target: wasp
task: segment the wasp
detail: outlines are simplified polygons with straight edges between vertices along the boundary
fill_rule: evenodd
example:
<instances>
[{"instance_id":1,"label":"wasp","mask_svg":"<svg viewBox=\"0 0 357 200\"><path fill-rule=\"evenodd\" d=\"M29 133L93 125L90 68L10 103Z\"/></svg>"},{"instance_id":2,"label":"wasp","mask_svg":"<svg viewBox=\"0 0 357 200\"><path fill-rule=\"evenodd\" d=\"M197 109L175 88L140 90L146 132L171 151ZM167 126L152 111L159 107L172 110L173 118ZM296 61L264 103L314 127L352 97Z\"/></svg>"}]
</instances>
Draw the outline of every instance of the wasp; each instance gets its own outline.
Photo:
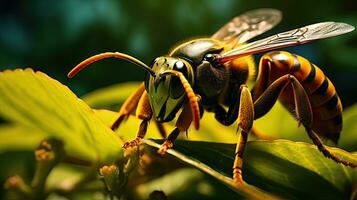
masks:
<instances>
[{"instance_id":1,"label":"wasp","mask_svg":"<svg viewBox=\"0 0 357 200\"><path fill-rule=\"evenodd\" d=\"M239 185L244 184L242 176L243 155L249 133L252 129L254 120L264 116L278 100L293 114L299 124L303 125L308 135L320 151L327 157L346 166L356 167L357 163L353 163L337 157L324 146L321 139L329 139L337 143L342 127L342 106L341 101L332 82L326 77L320 68L303 57L284 51L268 51L290 46L298 45L320 39L336 36L353 31L354 27L348 24L336 22L325 22L313 24L281 33L249 43L247 41L269 30L278 24L281 19L281 12L274 9L259 9L249 11L234 18L210 37L193 39L176 46L168 55L157 57L149 66L129 55L117 52L102 53L91 57L78 64L67 76L72 77L78 72L92 63L107 58L115 58L127 60L147 71L147 78L131 96L126 99L119 112L119 116L111 127L114 131L130 114L136 111L136 116L141 122L136 139L124 144L124 148L137 146L146 133L149 121L153 118L162 134L166 139L159 150L162 154L172 147L175 140L181 132L186 132L192 123L199 130L200 120L204 111L213 112L217 121L227 126L237 121L239 132L233 169L233 180ZM262 56L259 63L258 72L254 87L250 90L246 84L248 80L253 79L255 71L252 55L263 52L269 52ZM167 137L161 123L172 121L181 109L174 129Z\"/></svg>"}]
</instances>

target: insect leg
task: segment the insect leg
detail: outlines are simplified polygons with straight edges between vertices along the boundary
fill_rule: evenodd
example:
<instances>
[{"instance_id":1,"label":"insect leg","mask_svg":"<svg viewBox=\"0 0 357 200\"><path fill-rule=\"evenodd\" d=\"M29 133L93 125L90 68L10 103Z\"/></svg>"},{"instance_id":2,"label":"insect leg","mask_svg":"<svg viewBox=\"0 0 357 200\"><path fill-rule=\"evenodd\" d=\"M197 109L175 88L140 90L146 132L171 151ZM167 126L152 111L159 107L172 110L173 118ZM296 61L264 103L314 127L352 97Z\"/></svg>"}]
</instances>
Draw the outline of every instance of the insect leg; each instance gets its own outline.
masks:
<instances>
[{"instance_id":1,"label":"insect leg","mask_svg":"<svg viewBox=\"0 0 357 200\"><path fill-rule=\"evenodd\" d=\"M296 119L306 127L311 129L313 120L312 117L312 110L308 96L304 88L294 76L287 74L282 76L269 85L263 93L257 99L254 103L255 119L257 119L265 115L273 106L277 100L280 94L288 84L292 84L291 85L293 89L295 106Z\"/></svg>"},{"instance_id":2,"label":"insect leg","mask_svg":"<svg viewBox=\"0 0 357 200\"><path fill-rule=\"evenodd\" d=\"M237 102L228 107L228 112L226 112L226 111L221 105L217 105L214 111L215 112L215 116L216 120L220 122L222 124L226 126L228 126L232 124L237 119L239 106L239 102L237 100Z\"/></svg>"},{"instance_id":3,"label":"insect leg","mask_svg":"<svg viewBox=\"0 0 357 200\"><path fill-rule=\"evenodd\" d=\"M357 167L357 163L349 162L351 161L344 160L334 154L324 146L321 140L317 134L312 130L312 112L310 103L307 95L303 87L297 80L294 76L291 83L293 87L295 104L296 112L299 122L303 124L308 135L315 145L316 145L320 152L322 152L324 156L333 160L338 163L355 168Z\"/></svg>"},{"instance_id":4,"label":"insect leg","mask_svg":"<svg viewBox=\"0 0 357 200\"><path fill-rule=\"evenodd\" d=\"M237 144L235 154L235 158L233 168L233 181L239 185L242 185L243 183L242 173L243 157L244 150L247 142L248 136L248 134L251 129L253 125L254 117L254 107L251 95L246 85L242 85L240 89L241 93L240 96L240 100L238 122L238 127L240 130L239 138Z\"/></svg>"},{"instance_id":5,"label":"insect leg","mask_svg":"<svg viewBox=\"0 0 357 200\"><path fill-rule=\"evenodd\" d=\"M145 88L144 83L141 83L138 89L127 98L121 107L119 111L119 116L116 121L112 124L111 128L112 130L116 130L124 120L128 118L130 114L134 111L138 104L141 96L145 90Z\"/></svg>"},{"instance_id":6,"label":"insect leg","mask_svg":"<svg viewBox=\"0 0 357 200\"><path fill-rule=\"evenodd\" d=\"M158 153L162 155L166 153L167 150L173 147L174 142L177 138L180 132L181 132L179 128L176 127L169 135L166 139L164 143L163 143L158 151Z\"/></svg>"},{"instance_id":7,"label":"insect leg","mask_svg":"<svg viewBox=\"0 0 357 200\"><path fill-rule=\"evenodd\" d=\"M351 166L349 167L355 168L357 167L357 163L349 162L351 161L344 160L338 157L328 150L323 144L319 136L309 128L305 128L305 129L308 134L308 135L315 145L318 147L319 151L323 153L325 157L329 158L333 160L338 163L341 163L346 166Z\"/></svg>"},{"instance_id":8,"label":"insect leg","mask_svg":"<svg viewBox=\"0 0 357 200\"><path fill-rule=\"evenodd\" d=\"M262 93L260 96L256 97L257 98L254 102L255 119L257 119L263 116L268 112L269 112L277 100L279 96L279 95L283 90L289 83L289 76L291 76L287 74L287 75L282 76L269 85Z\"/></svg>"},{"instance_id":9,"label":"insect leg","mask_svg":"<svg viewBox=\"0 0 357 200\"><path fill-rule=\"evenodd\" d=\"M217 105L214 111L216 120L220 122L222 124L226 126L228 126L234 123L238 116L239 105L240 103L236 100L239 98L240 92L239 86L237 86L236 88L231 91L237 91L232 93L230 98L231 100L231 102L228 109L228 113L221 105Z\"/></svg>"},{"instance_id":10,"label":"insect leg","mask_svg":"<svg viewBox=\"0 0 357 200\"><path fill-rule=\"evenodd\" d=\"M133 140L125 143L123 146L123 148L127 149L126 148L135 146L139 145L140 141L145 135L147 131L148 124L152 116L152 112L148 98L147 92L145 90L144 92L140 98L140 99L137 106L136 112L136 116L140 119L142 120L137 134L136 139Z\"/></svg>"},{"instance_id":11,"label":"insect leg","mask_svg":"<svg viewBox=\"0 0 357 200\"><path fill-rule=\"evenodd\" d=\"M279 78L272 83L268 87L254 103L255 120L256 119L266 114L273 106L282 90L290 83L293 89L295 108L295 112L298 122L304 126L306 131L313 142L318 148L326 157L344 165L349 166L354 168L357 167L357 164L342 159L335 155L326 148L322 143L320 139L317 134L313 132L312 128L313 120L313 116L310 101L307 94L305 90L298 80L293 76L288 74Z\"/></svg>"},{"instance_id":12,"label":"insect leg","mask_svg":"<svg viewBox=\"0 0 357 200\"><path fill-rule=\"evenodd\" d=\"M158 151L161 154L165 154L168 149L172 147L174 142L181 131L182 132L187 131L193 119L192 117L191 110L189 104L185 104L181 113L176 123L176 128L170 133L168 137L162 145Z\"/></svg>"},{"instance_id":13,"label":"insect leg","mask_svg":"<svg viewBox=\"0 0 357 200\"><path fill-rule=\"evenodd\" d=\"M166 138L167 137L167 133L165 127L164 128L163 124L160 123L155 120L154 119L155 125L156 125L159 132L162 137L162 138Z\"/></svg>"}]
</instances>

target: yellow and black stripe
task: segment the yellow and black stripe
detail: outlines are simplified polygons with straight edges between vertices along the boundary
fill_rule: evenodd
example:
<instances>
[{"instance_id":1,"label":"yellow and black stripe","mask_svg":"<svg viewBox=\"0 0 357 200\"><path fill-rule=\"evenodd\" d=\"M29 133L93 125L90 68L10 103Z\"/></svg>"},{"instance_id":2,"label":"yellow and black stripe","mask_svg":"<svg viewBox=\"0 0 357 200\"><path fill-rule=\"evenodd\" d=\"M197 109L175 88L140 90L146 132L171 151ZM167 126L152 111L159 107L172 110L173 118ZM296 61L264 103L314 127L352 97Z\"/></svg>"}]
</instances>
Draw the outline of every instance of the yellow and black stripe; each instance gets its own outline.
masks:
<instances>
[{"instance_id":1,"label":"yellow and black stripe","mask_svg":"<svg viewBox=\"0 0 357 200\"><path fill-rule=\"evenodd\" d=\"M312 130L322 137L329 139L337 143L342 127L342 105L335 88L331 81L327 78L321 69L303 57L283 51L274 51L264 55L260 62L259 71L255 88L254 89L256 99L268 85L278 78L286 74L291 74L297 78L304 88L309 97L313 113L313 123ZM292 90L289 85L282 93L278 99L292 112L294 108L294 102Z\"/></svg>"}]
</instances>

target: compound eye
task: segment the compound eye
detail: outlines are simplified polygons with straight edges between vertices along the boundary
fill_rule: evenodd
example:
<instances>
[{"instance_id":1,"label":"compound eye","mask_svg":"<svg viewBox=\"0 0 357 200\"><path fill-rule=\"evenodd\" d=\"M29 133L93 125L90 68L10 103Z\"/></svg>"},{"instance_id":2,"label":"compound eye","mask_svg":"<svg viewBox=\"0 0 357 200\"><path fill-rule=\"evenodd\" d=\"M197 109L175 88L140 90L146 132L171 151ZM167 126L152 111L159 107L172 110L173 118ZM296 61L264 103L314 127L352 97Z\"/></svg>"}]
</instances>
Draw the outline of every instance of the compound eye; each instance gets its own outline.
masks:
<instances>
[{"instance_id":1,"label":"compound eye","mask_svg":"<svg viewBox=\"0 0 357 200\"><path fill-rule=\"evenodd\" d=\"M182 61L178 61L174 64L173 69L174 70L181 72L185 77L187 77L188 73L187 75L187 67Z\"/></svg>"},{"instance_id":2,"label":"compound eye","mask_svg":"<svg viewBox=\"0 0 357 200\"><path fill-rule=\"evenodd\" d=\"M172 76L171 79L171 83L170 96L174 99L176 99L182 96L184 92L183 86L182 85L178 77ZM177 61L174 65L172 69L181 72L186 78L188 74L187 70L187 66L181 61Z\"/></svg>"}]
</instances>

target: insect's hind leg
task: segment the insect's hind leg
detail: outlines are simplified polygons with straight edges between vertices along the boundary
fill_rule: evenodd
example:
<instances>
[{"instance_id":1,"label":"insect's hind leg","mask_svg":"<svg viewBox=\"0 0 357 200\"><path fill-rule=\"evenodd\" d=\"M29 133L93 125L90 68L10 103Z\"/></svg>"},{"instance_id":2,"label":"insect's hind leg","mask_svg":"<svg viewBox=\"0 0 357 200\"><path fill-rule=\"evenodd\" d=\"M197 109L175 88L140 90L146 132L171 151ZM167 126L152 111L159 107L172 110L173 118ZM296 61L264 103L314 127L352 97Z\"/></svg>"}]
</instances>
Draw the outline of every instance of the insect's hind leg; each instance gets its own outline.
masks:
<instances>
[{"instance_id":1,"label":"insect's hind leg","mask_svg":"<svg viewBox=\"0 0 357 200\"><path fill-rule=\"evenodd\" d=\"M135 92L130 95L125 101L121 107L119 111L119 116L116 121L112 124L111 128L112 130L116 130L124 120L128 118L131 113L134 112L134 111L137 106L142 95L145 90L144 82L143 84L142 82Z\"/></svg>"},{"instance_id":2,"label":"insect's hind leg","mask_svg":"<svg viewBox=\"0 0 357 200\"><path fill-rule=\"evenodd\" d=\"M287 74L275 80L272 84L271 83L268 87L254 103L255 119L259 118L267 113L273 106L282 90L289 84L292 86L294 98L295 108L295 112L298 122L304 126L306 131L313 142L324 155L329 158L333 160L346 166L349 166L354 168L357 167L357 164L342 159L338 157L328 150L322 143L320 139L317 134L313 132L312 128L313 120L313 116L310 101L307 94L305 90L298 80L292 75Z\"/></svg>"},{"instance_id":3,"label":"insect's hind leg","mask_svg":"<svg viewBox=\"0 0 357 200\"><path fill-rule=\"evenodd\" d=\"M321 140L318 135L314 132L313 133L312 129L308 128L305 127L305 129L308 134L308 135L315 145L318 147L319 151L323 153L325 157L327 157L333 160L338 163L341 163L346 166L351 166L349 167L355 168L357 167L357 163L349 162L351 161L344 160L338 157L328 150L323 144Z\"/></svg>"},{"instance_id":4,"label":"insect's hind leg","mask_svg":"<svg viewBox=\"0 0 357 200\"><path fill-rule=\"evenodd\" d=\"M321 152L322 152L324 156L333 160L338 163L355 168L357 167L357 163L353 163L342 159L334 154L324 146L321 140L317 134L313 132L312 127L312 111L309 99L303 87L300 83L295 77L291 76L292 77L291 82L293 88L295 104L296 114L300 123L302 123L309 137L311 138L313 142Z\"/></svg>"},{"instance_id":5,"label":"insect's hind leg","mask_svg":"<svg viewBox=\"0 0 357 200\"><path fill-rule=\"evenodd\" d=\"M245 147L247 142L248 134L251 129L253 125L253 121L258 118L266 114L273 106L277 100L279 95L284 88L290 83L290 79L298 80L290 75L284 75L275 81L270 85L268 87L254 103L250 92L246 86L242 85L240 89L241 92L240 97L238 121L238 126L241 130L239 139L236 148L236 153L233 168L233 178L234 182L241 186L244 182L242 176L243 155ZM296 100L298 107L302 107L304 109L299 109L298 113L301 113L302 123L311 127L312 121L311 107L308 101L307 96L305 92L306 98L300 99L302 95L296 95Z\"/></svg>"},{"instance_id":6,"label":"insect's hind leg","mask_svg":"<svg viewBox=\"0 0 357 200\"><path fill-rule=\"evenodd\" d=\"M149 122L152 117L152 109L151 109L149 101L147 92L144 89L144 93L141 96L139 102L137 106L136 112L136 116L140 119L142 120L136 137L134 140L127 142L123 145L123 148L127 148L132 147L139 145L141 139L146 135L147 129Z\"/></svg>"}]
</instances>

